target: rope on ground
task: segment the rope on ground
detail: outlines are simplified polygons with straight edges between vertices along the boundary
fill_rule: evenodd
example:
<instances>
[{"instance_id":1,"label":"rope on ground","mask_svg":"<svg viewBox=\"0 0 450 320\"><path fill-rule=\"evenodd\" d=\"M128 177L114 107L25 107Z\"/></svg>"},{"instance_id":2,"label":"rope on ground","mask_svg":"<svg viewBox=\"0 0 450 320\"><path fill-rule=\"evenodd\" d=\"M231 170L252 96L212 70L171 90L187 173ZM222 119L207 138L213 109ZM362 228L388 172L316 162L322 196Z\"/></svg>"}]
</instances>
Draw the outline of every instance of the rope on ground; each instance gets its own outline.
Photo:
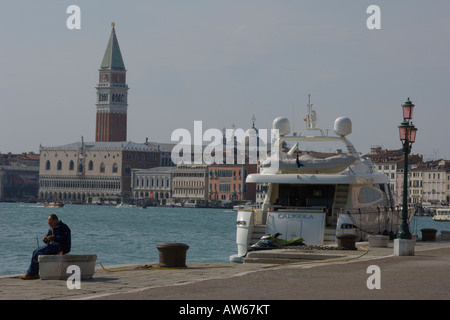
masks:
<instances>
[{"instance_id":1,"label":"rope on ground","mask_svg":"<svg viewBox=\"0 0 450 320\"><path fill-rule=\"evenodd\" d=\"M143 266L139 266L135 268L122 269L118 269L112 270L105 268L101 262L96 262L96 264L100 265L104 271L109 272L116 272L133 271L154 270L161 270L192 269L199 269L220 268L226 268L235 267L231 265L229 266L207 266L187 267L161 267L157 266L155 267L147 265Z\"/></svg>"},{"instance_id":2,"label":"rope on ground","mask_svg":"<svg viewBox=\"0 0 450 320\"><path fill-rule=\"evenodd\" d=\"M96 264L100 265L104 271L109 272L137 271L150 270L163 270L186 269L198 269L221 268L231 268L235 267L234 265L224 266L208 266L186 267L158 267L160 266L155 267L147 265L140 267L124 269L120 269L112 270L105 268L101 262L96 262ZM322 264L336 262L342 262L354 260L358 259L367 254L369 249L361 246L359 247L365 251L358 256L352 257L334 259L320 260L316 260L297 262L270 265L260 267L263 269L271 268L281 266L304 265L309 264Z\"/></svg>"},{"instance_id":3,"label":"rope on ground","mask_svg":"<svg viewBox=\"0 0 450 320\"><path fill-rule=\"evenodd\" d=\"M361 254L355 257L343 258L336 259L318 260L304 261L300 262L296 262L280 264L276 264L268 266L264 266L260 268L269 268L281 266L299 265L314 264L322 264L334 262L343 262L358 259L367 254L369 250L369 249L366 248L361 246L359 247L365 251Z\"/></svg>"}]
</instances>

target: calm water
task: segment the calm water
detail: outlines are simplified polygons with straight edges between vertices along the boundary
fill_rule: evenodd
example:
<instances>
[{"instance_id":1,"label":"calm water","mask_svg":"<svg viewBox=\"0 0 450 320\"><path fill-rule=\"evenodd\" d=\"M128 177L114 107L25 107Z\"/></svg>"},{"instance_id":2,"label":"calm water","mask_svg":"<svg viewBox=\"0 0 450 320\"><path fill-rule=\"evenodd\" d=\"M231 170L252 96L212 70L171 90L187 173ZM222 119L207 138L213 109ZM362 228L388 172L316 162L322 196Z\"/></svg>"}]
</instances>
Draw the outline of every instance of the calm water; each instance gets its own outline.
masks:
<instances>
[{"instance_id":1,"label":"calm water","mask_svg":"<svg viewBox=\"0 0 450 320\"><path fill-rule=\"evenodd\" d=\"M164 242L181 242L189 245L186 258L187 262L228 262L229 256L237 252L235 241L236 228L235 230L236 213L232 210L152 207L146 209L126 208L118 208L111 206L79 205L67 205L62 208L46 208L37 204L0 203L0 275L26 273L33 250L38 246L36 236L42 246L42 236L48 231L47 218L49 214L56 213L60 219L72 229L72 254L97 254L97 260L104 265L131 263L157 262L159 259L157 245ZM421 235L421 228L433 228L439 230L450 230L450 222L434 222L431 217L414 217L410 224L410 232Z\"/></svg>"},{"instance_id":2,"label":"calm water","mask_svg":"<svg viewBox=\"0 0 450 320\"><path fill-rule=\"evenodd\" d=\"M36 236L39 240L39 246L43 245L42 237L48 231L47 218L49 214L54 213L72 229L72 254L97 254L97 260L104 265L110 265L128 263L158 262L159 257L156 245L166 242L181 242L189 245L186 258L187 262L229 262L229 256L236 253L235 234L236 212L229 210L213 209L150 207L145 209L129 208L117 208L113 206L78 205L66 205L62 208L47 208L36 204L0 203L0 275L25 273L29 265L32 252L38 246Z\"/></svg>"}]
</instances>

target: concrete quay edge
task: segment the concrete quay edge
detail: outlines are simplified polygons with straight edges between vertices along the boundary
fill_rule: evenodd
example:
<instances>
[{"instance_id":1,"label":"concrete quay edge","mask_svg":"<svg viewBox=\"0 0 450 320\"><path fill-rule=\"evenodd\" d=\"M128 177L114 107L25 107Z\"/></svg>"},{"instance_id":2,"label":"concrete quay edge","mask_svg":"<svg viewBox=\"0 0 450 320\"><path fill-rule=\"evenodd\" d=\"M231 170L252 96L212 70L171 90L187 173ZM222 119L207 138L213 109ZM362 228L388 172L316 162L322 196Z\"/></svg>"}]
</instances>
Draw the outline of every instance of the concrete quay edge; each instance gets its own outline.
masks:
<instances>
[{"instance_id":1,"label":"concrete quay edge","mask_svg":"<svg viewBox=\"0 0 450 320\"><path fill-rule=\"evenodd\" d=\"M350 266L355 262L373 261L379 259L385 261L404 261L411 257L394 257L399 259L394 259L393 248L393 244L391 240L387 248L371 248L367 242L356 242L358 250L320 250L319 254L330 256L322 261L290 259L293 250L286 249L269 252L274 258L267 258L265 263L246 263L242 264L222 263L187 263L188 268L158 268L156 263L144 263L126 264L102 267L97 265L93 279L81 281L81 289L68 289L66 281L60 280L20 280L17 275L0 276L0 300L66 300L117 299L164 299L164 297L171 299L229 299L225 289L214 294L207 290L210 283L215 283L215 288L237 282L238 289L231 299L276 299L288 297L300 298L302 295L286 295L277 282L276 277L267 276L265 272L281 272L286 275L290 273L300 278L302 274L298 270L307 268L309 277L317 270L323 270L333 265L332 272L349 271ZM426 251L434 250L433 255L437 260L429 261L438 265L440 257L447 259L450 255L450 241L438 240L433 242L427 241L417 241L415 247L415 261L426 263L429 256ZM245 287L245 276L258 277L257 272L261 272L266 282L252 286L260 286L256 294ZM315 281L316 290L310 293L310 297L328 297L327 292L331 292L331 286L324 291L324 287ZM133 269L139 266L152 266L146 269ZM201 296L202 287L207 291ZM450 297L450 291L442 296ZM287 264L282 259L290 258ZM267 288L267 293L262 293ZM310 280L304 279L305 283Z\"/></svg>"}]
</instances>

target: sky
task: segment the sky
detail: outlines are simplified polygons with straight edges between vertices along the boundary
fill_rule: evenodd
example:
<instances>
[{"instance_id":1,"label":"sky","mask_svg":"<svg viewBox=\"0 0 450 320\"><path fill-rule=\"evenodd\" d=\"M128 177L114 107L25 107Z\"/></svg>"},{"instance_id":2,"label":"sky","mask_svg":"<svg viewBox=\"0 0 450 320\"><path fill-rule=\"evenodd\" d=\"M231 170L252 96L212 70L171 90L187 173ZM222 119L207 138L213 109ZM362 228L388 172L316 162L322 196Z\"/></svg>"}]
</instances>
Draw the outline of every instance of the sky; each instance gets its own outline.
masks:
<instances>
[{"instance_id":1,"label":"sky","mask_svg":"<svg viewBox=\"0 0 450 320\"><path fill-rule=\"evenodd\" d=\"M203 130L211 128L250 128L255 114L257 129L271 129L273 120L280 116L287 117L297 133L304 128L309 93L318 118L317 126L332 133L334 120L342 115L352 119L353 133L347 137L361 153L369 153L371 146L379 145L387 149L401 149L398 127L403 119L401 105L409 97L416 106L413 121L419 132L411 153L422 154L427 159L450 158L448 131L450 75L450 2L446 0L421 1L415 0L277 0L127 0L46 0L38 1L2 1L0 13L0 153L39 152L39 146L58 146L83 140L94 141L98 72L111 31L111 22L115 22L116 33L127 72L128 93L128 140L135 142L170 142L174 129L184 128L193 133L194 121L203 121ZM80 29L69 29L65 23L71 15L65 12L70 5L80 6ZM367 25L373 13L366 13L370 4L380 7L380 29L369 29Z\"/></svg>"}]
</instances>

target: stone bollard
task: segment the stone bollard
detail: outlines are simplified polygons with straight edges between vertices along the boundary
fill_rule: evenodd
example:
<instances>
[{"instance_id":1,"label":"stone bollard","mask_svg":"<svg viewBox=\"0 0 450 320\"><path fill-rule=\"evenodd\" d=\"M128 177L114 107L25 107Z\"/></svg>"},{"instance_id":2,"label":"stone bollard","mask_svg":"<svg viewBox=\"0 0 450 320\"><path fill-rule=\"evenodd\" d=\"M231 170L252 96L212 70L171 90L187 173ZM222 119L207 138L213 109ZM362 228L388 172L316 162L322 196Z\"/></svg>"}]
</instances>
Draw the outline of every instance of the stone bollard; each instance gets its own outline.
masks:
<instances>
[{"instance_id":1,"label":"stone bollard","mask_svg":"<svg viewBox=\"0 0 450 320\"><path fill-rule=\"evenodd\" d=\"M186 252L189 248L189 246L183 243L162 243L157 246L159 253L159 267L186 267Z\"/></svg>"},{"instance_id":2,"label":"stone bollard","mask_svg":"<svg viewBox=\"0 0 450 320\"><path fill-rule=\"evenodd\" d=\"M425 229L421 229L422 235L422 241L435 241L436 237L436 234L437 230L435 229L427 228L423 228Z\"/></svg>"},{"instance_id":3,"label":"stone bollard","mask_svg":"<svg viewBox=\"0 0 450 320\"><path fill-rule=\"evenodd\" d=\"M389 236L381 235L370 235L368 238L370 247L388 247L388 244Z\"/></svg>"},{"instance_id":4,"label":"stone bollard","mask_svg":"<svg viewBox=\"0 0 450 320\"><path fill-rule=\"evenodd\" d=\"M352 234L340 234L342 235L337 235L338 243L338 247L340 247L344 249L349 249L356 250L355 242L356 240L356 235Z\"/></svg>"}]
</instances>

